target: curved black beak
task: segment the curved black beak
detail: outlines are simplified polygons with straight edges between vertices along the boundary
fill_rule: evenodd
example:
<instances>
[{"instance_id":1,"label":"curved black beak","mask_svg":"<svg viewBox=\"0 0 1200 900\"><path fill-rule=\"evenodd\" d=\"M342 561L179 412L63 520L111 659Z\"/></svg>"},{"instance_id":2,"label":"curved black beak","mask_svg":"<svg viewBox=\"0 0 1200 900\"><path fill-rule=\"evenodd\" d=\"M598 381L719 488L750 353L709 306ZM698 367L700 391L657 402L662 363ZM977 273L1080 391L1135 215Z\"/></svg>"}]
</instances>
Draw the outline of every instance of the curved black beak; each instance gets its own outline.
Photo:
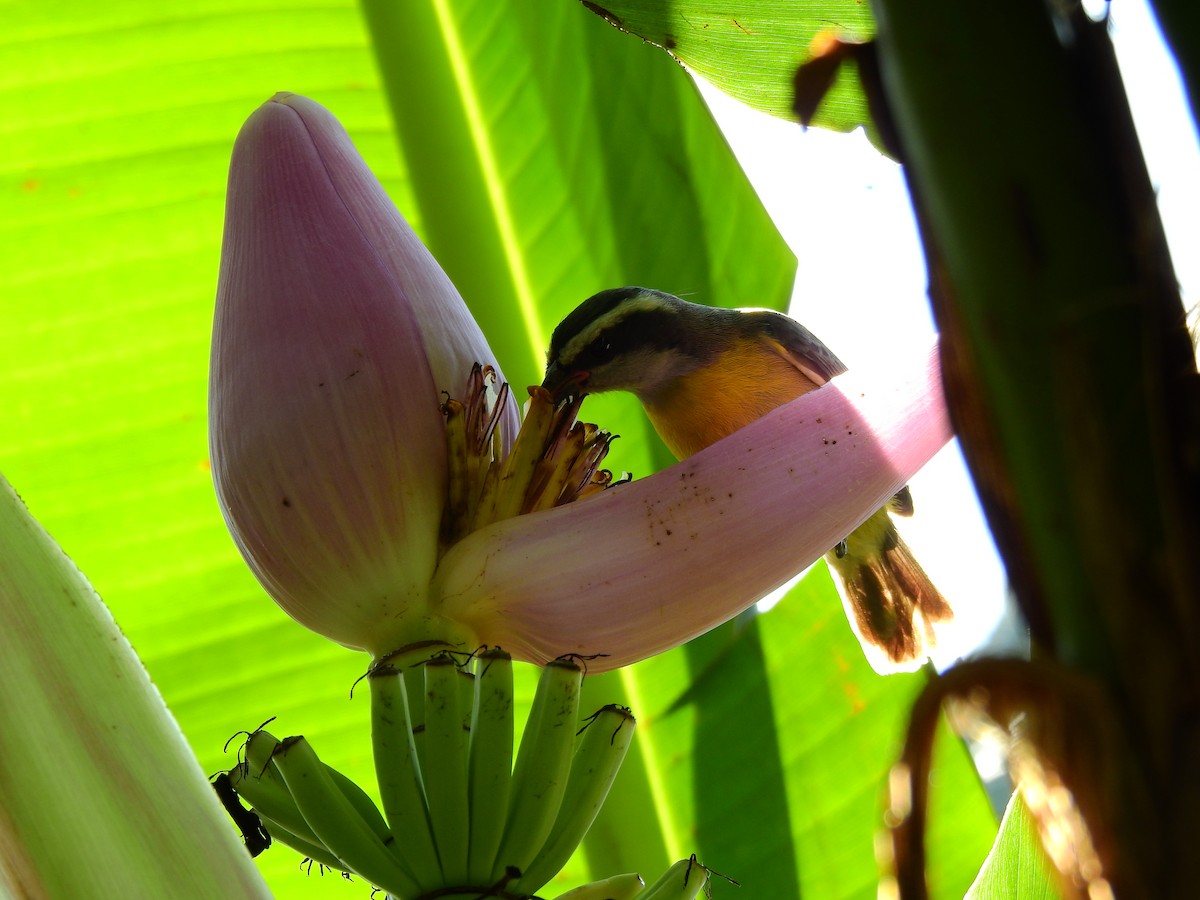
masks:
<instances>
[{"instance_id":1,"label":"curved black beak","mask_svg":"<svg viewBox=\"0 0 1200 900\"><path fill-rule=\"evenodd\" d=\"M541 386L548 391L556 404L568 400L573 400L583 395L588 373L566 369L556 362L552 361L548 364L544 378Z\"/></svg>"}]
</instances>

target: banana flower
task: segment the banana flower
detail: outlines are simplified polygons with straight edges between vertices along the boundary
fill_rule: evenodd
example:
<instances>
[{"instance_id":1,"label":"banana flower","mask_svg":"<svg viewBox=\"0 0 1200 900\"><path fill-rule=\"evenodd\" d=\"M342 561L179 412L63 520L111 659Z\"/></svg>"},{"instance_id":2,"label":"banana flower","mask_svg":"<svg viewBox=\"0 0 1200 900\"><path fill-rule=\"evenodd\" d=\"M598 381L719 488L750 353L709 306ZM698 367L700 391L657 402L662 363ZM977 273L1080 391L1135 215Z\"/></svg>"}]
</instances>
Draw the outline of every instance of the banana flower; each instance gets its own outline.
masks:
<instances>
[{"instance_id":1,"label":"banana flower","mask_svg":"<svg viewBox=\"0 0 1200 900\"><path fill-rule=\"evenodd\" d=\"M334 117L311 100L281 93L252 114L239 136L233 154L215 322L210 386L211 458L221 508L235 541L265 589L294 619L332 639L380 658L403 646L435 640L470 650L482 644L502 646L516 658L541 663L567 653L598 655L591 672L625 665L681 643L727 620L813 562L893 495L950 437L936 350L894 366L885 374L849 373L665 471L578 502L494 522L445 547L438 539L450 477L442 400L463 397L473 364L500 368L451 282L391 203ZM504 454L517 428L514 403L496 411Z\"/></svg>"}]
</instances>

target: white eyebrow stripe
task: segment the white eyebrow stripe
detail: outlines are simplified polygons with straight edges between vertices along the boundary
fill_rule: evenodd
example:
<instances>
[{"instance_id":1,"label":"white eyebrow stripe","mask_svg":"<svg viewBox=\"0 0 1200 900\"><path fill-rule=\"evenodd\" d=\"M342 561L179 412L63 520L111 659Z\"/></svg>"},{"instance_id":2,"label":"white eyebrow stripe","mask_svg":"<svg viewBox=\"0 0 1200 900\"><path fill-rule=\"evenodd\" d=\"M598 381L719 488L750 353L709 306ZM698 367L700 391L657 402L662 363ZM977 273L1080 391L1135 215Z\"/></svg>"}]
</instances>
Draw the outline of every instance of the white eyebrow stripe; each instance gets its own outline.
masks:
<instances>
[{"instance_id":1,"label":"white eyebrow stripe","mask_svg":"<svg viewBox=\"0 0 1200 900\"><path fill-rule=\"evenodd\" d=\"M674 306L664 303L661 297L644 291L624 300L604 314L596 318L564 345L558 356L559 362L563 365L571 365L581 352L595 341L603 332L612 328L632 315L647 311L678 312Z\"/></svg>"}]
</instances>

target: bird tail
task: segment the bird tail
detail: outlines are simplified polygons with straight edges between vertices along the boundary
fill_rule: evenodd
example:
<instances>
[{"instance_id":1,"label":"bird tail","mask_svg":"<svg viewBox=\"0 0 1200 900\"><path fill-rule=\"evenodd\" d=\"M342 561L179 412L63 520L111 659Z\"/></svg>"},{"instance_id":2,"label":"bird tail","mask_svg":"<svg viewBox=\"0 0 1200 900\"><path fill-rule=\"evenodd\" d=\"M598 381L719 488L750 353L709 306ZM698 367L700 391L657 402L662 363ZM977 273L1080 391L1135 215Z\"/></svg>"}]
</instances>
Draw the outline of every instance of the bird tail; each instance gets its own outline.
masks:
<instances>
[{"instance_id":1,"label":"bird tail","mask_svg":"<svg viewBox=\"0 0 1200 900\"><path fill-rule=\"evenodd\" d=\"M915 669L923 662L934 643L933 623L952 619L953 610L925 573L900 535L884 507L878 511L826 557L837 583L848 618L873 665L880 670ZM887 660L878 659L880 650Z\"/></svg>"}]
</instances>

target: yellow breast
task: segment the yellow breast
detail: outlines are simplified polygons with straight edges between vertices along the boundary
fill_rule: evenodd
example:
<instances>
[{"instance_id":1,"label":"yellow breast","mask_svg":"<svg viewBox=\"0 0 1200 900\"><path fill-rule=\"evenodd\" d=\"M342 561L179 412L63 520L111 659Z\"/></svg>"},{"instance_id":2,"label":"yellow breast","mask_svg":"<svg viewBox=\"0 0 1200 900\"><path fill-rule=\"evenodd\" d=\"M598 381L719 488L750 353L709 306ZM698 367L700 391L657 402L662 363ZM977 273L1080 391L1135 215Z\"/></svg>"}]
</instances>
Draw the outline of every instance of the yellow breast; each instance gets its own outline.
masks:
<instances>
[{"instance_id":1,"label":"yellow breast","mask_svg":"<svg viewBox=\"0 0 1200 900\"><path fill-rule=\"evenodd\" d=\"M783 404L817 387L815 383L767 345L756 340L739 340L711 364L677 379L643 402L650 420L667 447L680 459L697 452Z\"/></svg>"}]
</instances>

